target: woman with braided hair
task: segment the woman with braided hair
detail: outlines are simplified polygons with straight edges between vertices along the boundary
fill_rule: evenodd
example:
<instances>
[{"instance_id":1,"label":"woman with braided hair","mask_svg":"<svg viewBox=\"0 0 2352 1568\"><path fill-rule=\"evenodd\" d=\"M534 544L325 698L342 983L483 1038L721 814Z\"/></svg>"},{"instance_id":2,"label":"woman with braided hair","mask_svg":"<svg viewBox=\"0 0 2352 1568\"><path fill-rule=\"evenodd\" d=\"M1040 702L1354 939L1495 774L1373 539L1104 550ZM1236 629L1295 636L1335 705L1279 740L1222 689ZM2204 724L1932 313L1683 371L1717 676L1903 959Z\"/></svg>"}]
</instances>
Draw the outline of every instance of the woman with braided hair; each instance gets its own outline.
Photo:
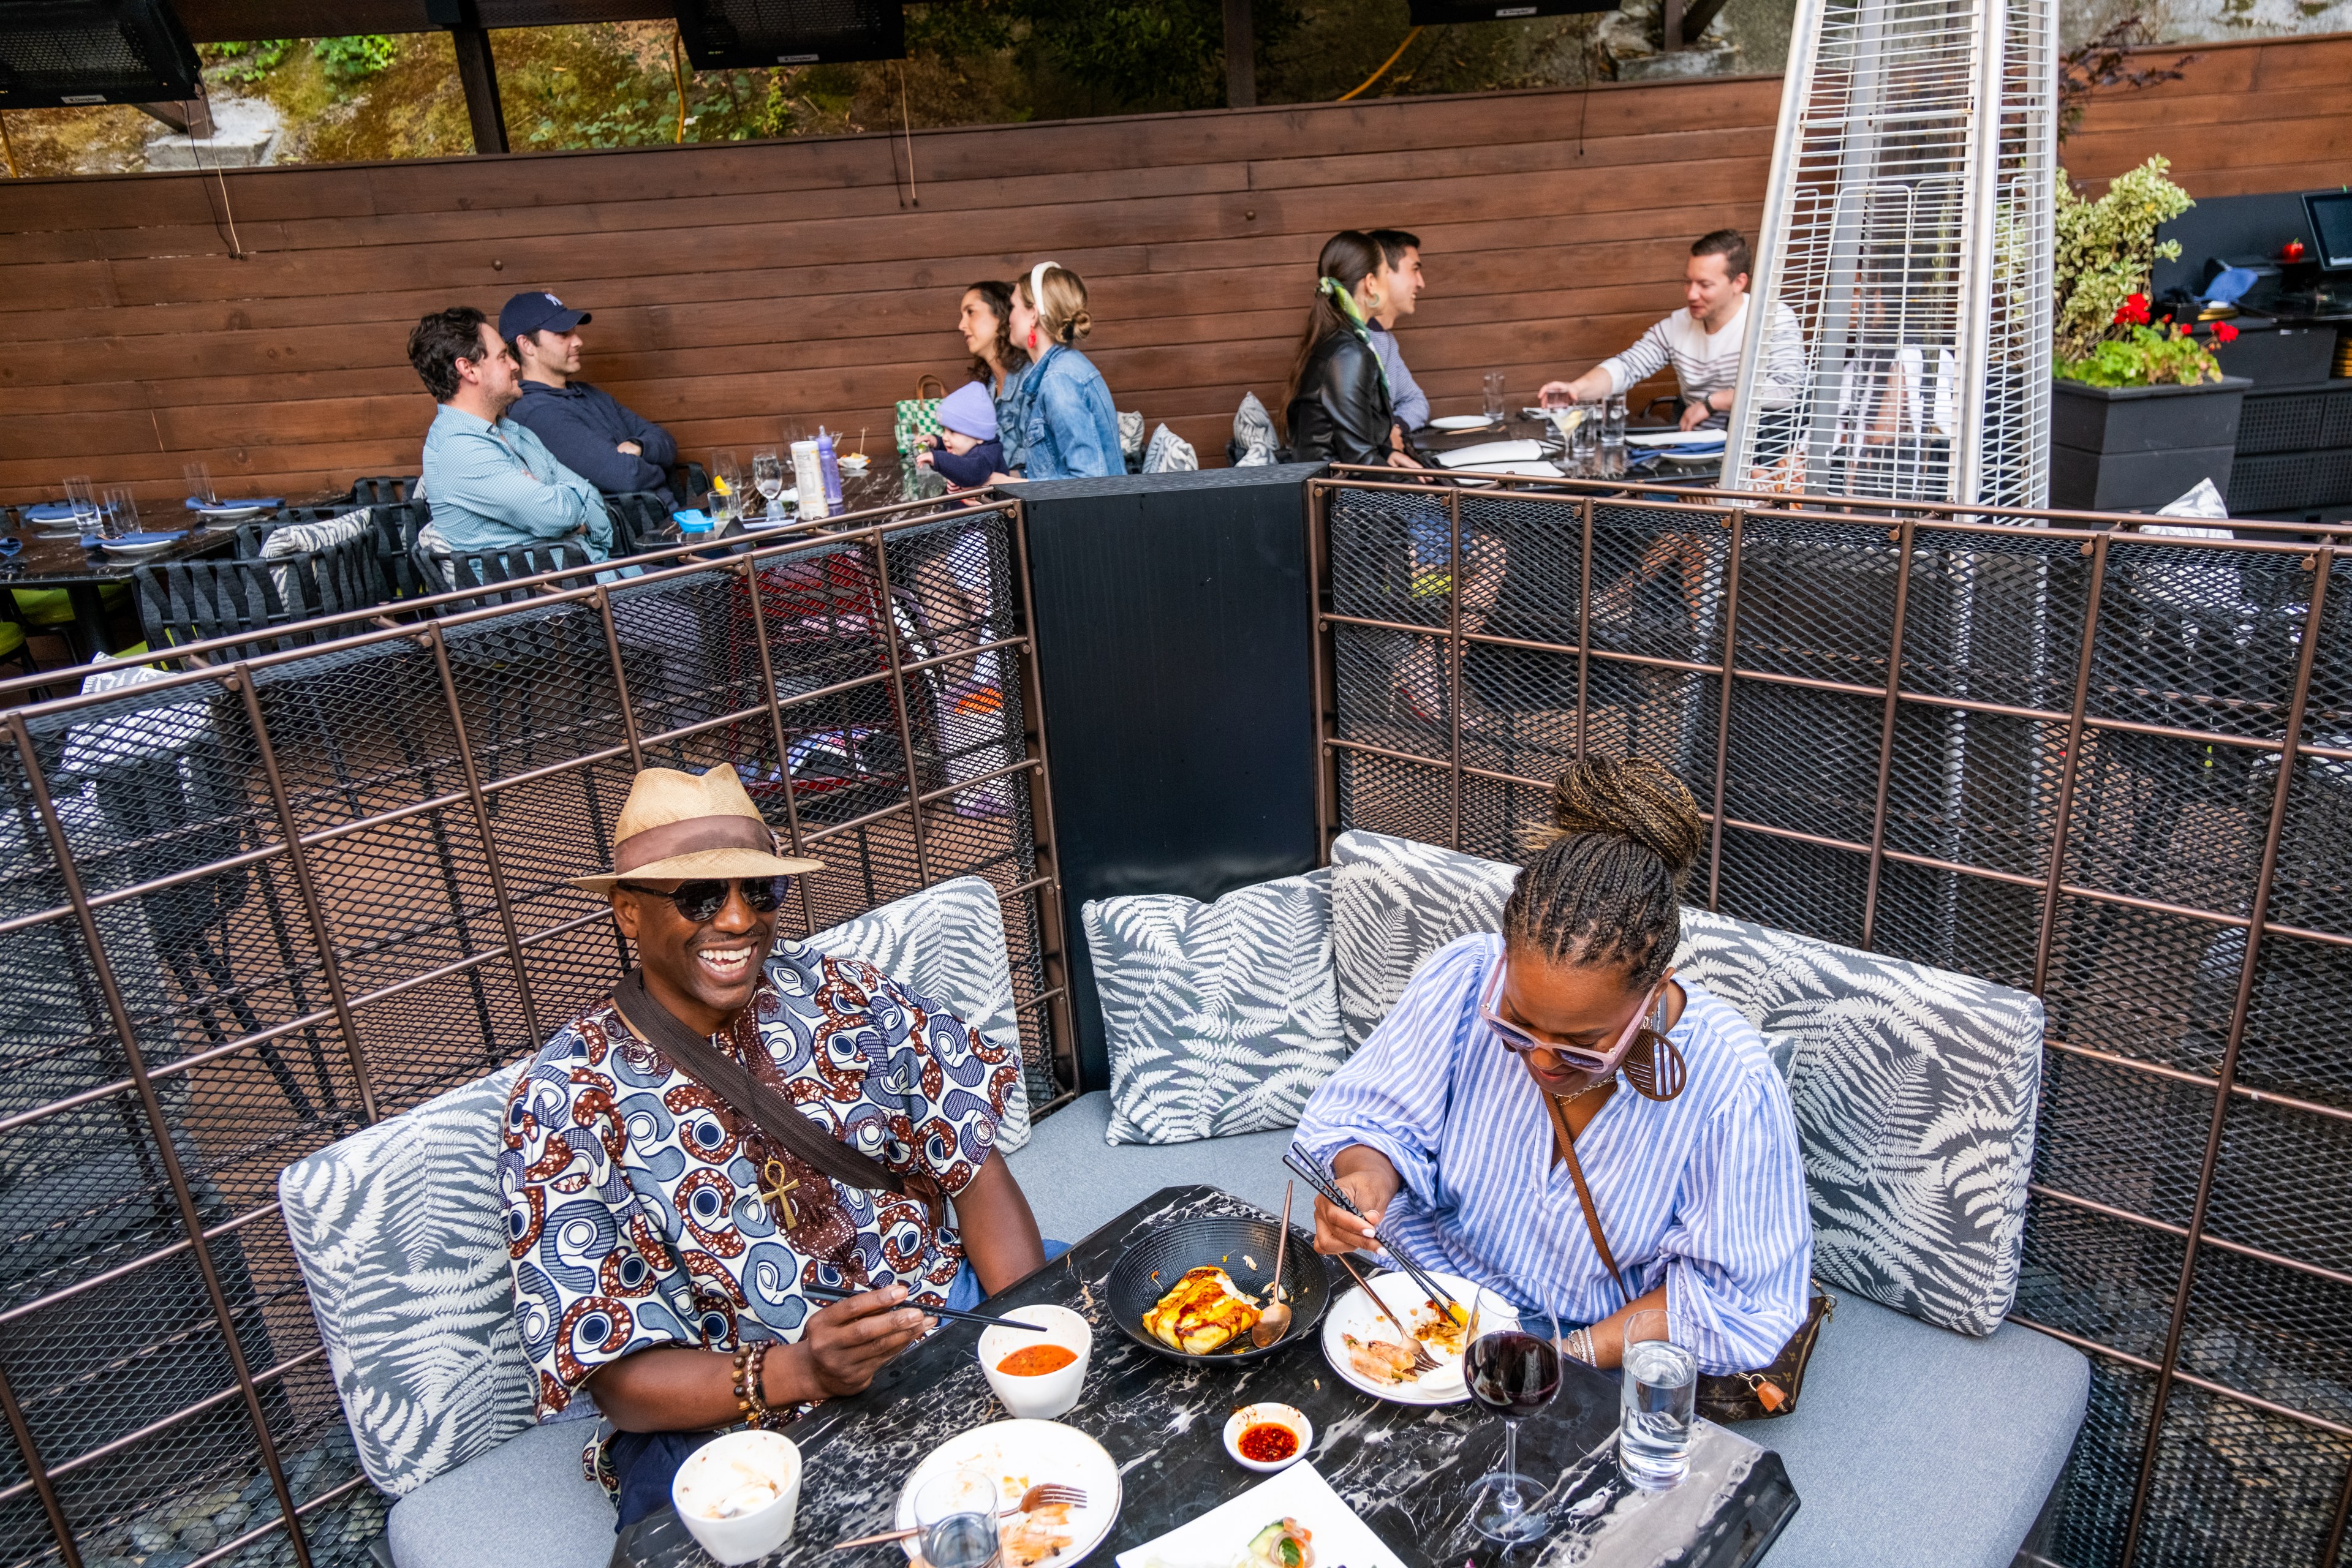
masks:
<instances>
[{"instance_id":1,"label":"woman with braided hair","mask_svg":"<svg viewBox=\"0 0 2352 1568\"><path fill-rule=\"evenodd\" d=\"M1792 1106L1760 1035L1731 1005L1675 971L1680 883L1699 854L1703 824L1690 792L1665 768L1641 758L1575 763L1555 785L1552 828L1518 873L1497 934L1466 936L1431 956L1363 1047L1312 1096L1296 1141L1333 1173L1370 1224L1318 1199L1316 1249L1332 1254L1378 1249L1372 1228L1381 1224L1415 1260L1549 1307L1579 1329L1566 1340L1570 1352L1606 1367L1620 1364L1623 1319L1636 1309L1664 1309L1675 1342L1694 1351L1706 1373L1725 1374L1769 1364L1806 1317L1812 1234Z\"/></svg>"}]
</instances>

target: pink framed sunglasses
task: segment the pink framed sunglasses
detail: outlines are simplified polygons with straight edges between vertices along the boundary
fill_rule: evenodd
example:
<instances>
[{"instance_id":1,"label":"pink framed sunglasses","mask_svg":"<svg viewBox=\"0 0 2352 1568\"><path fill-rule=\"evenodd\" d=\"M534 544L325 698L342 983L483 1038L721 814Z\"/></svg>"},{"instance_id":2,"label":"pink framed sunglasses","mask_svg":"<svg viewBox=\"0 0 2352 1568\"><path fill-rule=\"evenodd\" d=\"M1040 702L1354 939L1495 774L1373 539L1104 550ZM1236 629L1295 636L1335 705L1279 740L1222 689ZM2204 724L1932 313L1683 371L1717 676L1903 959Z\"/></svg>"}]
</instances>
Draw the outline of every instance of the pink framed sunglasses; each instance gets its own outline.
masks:
<instances>
[{"instance_id":1,"label":"pink framed sunglasses","mask_svg":"<svg viewBox=\"0 0 2352 1568\"><path fill-rule=\"evenodd\" d=\"M1498 960L1484 988L1478 1008L1479 1019L1492 1030L1507 1051L1522 1055L1539 1051L1550 1052L1576 1070L1597 1075L1614 1074L1640 1037L1645 1021L1652 1030L1663 1034L1665 1010L1664 978L1661 979L1635 1012L1617 1040L1603 1051L1537 1039L1520 1026L1500 1016L1497 1007L1506 965Z\"/></svg>"}]
</instances>

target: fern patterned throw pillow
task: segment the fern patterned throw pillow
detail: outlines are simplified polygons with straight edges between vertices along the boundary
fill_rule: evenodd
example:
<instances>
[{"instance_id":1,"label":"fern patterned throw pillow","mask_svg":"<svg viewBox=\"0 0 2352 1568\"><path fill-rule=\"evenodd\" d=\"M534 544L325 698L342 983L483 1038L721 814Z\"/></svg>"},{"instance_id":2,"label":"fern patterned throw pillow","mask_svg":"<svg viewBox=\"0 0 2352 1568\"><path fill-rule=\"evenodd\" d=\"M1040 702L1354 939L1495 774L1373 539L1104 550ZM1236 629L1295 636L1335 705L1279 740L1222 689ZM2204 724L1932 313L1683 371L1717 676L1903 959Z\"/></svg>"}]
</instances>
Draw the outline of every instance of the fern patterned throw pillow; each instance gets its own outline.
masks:
<instances>
[{"instance_id":1,"label":"fern patterned throw pillow","mask_svg":"<svg viewBox=\"0 0 2352 1568\"><path fill-rule=\"evenodd\" d=\"M1294 1126L1310 1095L1349 1053L1339 1025L1332 944L1330 871L1320 870L1232 892L1211 904L1177 895L1138 895L1087 902L1081 910L1103 1011L1111 1067L1112 1115L1106 1140L1113 1144L1171 1144Z\"/></svg>"}]
</instances>

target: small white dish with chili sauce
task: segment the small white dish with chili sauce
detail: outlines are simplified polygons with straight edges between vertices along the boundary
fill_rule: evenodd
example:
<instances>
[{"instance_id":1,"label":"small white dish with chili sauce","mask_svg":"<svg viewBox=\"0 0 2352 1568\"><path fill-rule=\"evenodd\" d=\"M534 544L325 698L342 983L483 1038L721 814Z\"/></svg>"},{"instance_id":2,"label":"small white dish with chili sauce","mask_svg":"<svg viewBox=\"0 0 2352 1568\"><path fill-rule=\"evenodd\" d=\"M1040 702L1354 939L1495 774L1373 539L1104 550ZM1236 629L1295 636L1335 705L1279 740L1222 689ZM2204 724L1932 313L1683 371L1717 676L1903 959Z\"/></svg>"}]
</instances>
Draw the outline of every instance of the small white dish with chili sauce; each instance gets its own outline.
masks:
<instances>
[{"instance_id":1,"label":"small white dish with chili sauce","mask_svg":"<svg viewBox=\"0 0 2352 1568\"><path fill-rule=\"evenodd\" d=\"M1047 1333L996 1328L985 1329L978 1338L977 1354L989 1385L1015 1419L1052 1419L1068 1412L1078 1401L1090 1357L1092 1331L1085 1317L1071 1309L1043 1303L1013 1308L1001 1315L1010 1320L1041 1324Z\"/></svg>"},{"instance_id":2,"label":"small white dish with chili sauce","mask_svg":"<svg viewBox=\"0 0 2352 1568\"><path fill-rule=\"evenodd\" d=\"M1305 1456L1313 1444L1313 1425L1304 1413L1286 1403L1265 1402L1241 1406L1231 1415L1223 1429L1223 1446L1235 1462L1255 1472L1272 1474L1286 1469Z\"/></svg>"}]
</instances>

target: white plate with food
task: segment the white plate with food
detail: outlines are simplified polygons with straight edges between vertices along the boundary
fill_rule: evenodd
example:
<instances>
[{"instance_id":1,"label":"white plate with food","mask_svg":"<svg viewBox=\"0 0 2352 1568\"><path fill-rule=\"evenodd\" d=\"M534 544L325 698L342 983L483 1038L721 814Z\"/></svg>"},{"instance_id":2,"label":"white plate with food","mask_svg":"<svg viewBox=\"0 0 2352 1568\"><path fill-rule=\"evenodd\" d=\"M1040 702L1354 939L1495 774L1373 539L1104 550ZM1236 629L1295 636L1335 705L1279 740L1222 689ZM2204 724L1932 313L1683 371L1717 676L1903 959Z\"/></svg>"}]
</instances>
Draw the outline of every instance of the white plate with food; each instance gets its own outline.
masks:
<instances>
[{"instance_id":1,"label":"white plate with food","mask_svg":"<svg viewBox=\"0 0 2352 1568\"><path fill-rule=\"evenodd\" d=\"M1402 1560L1346 1503L1311 1462L1300 1462L1171 1531L1118 1554L1118 1568L1402 1568Z\"/></svg>"},{"instance_id":2,"label":"white plate with food","mask_svg":"<svg viewBox=\"0 0 2352 1568\"><path fill-rule=\"evenodd\" d=\"M1459 414L1434 418L1428 422L1429 428L1449 433L1470 431L1486 428L1496 423L1485 415Z\"/></svg>"},{"instance_id":3,"label":"white plate with food","mask_svg":"<svg viewBox=\"0 0 2352 1568\"><path fill-rule=\"evenodd\" d=\"M1118 1467L1100 1444L1084 1433L1054 1420L1015 1419L984 1425L952 1437L927 1456L904 1482L897 1502L894 1529L912 1529L917 1493L933 1478L955 1469L974 1469L989 1476L998 1488L1000 1509L1013 1507L1032 1486L1053 1483L1077 1488L1087 1495L1084 1505L1055 1505L999 1521L1003 1549L999 1568L1028 1568L1051 1557L1057 1568L1076 1563L1110 1534L1122 1500ZM919 1539L910 1538L902 1543L908 1558L919 1563Z\"/></svg>"},{"instance_id":4,"label":"white plate with food","mask_svg":"<svg viewBox=\"0 0 2352 1568\"><path fill-rule=\"evenodd\" d=\"M1370 1277L1371 1285L1394 1316L1414 1332L1439 1366L1417 1376L1411 1370L1411 1357L1389 1320L1366 1297L1361 1286L1350 1286L1326 1314L1321 1345L1328 1362L1345 1382L1375 1397L1409 1406L1444 1406L1469 1399L1462 1365L1467 1325L1462 1322L1450 1322L1408 1275L1394 1273ZM1465 1319L1476 1297L1475 1285L1457 1276L1431 1270L1429 1277L1454 1296Z\"/></svg>"}]
</instances>

